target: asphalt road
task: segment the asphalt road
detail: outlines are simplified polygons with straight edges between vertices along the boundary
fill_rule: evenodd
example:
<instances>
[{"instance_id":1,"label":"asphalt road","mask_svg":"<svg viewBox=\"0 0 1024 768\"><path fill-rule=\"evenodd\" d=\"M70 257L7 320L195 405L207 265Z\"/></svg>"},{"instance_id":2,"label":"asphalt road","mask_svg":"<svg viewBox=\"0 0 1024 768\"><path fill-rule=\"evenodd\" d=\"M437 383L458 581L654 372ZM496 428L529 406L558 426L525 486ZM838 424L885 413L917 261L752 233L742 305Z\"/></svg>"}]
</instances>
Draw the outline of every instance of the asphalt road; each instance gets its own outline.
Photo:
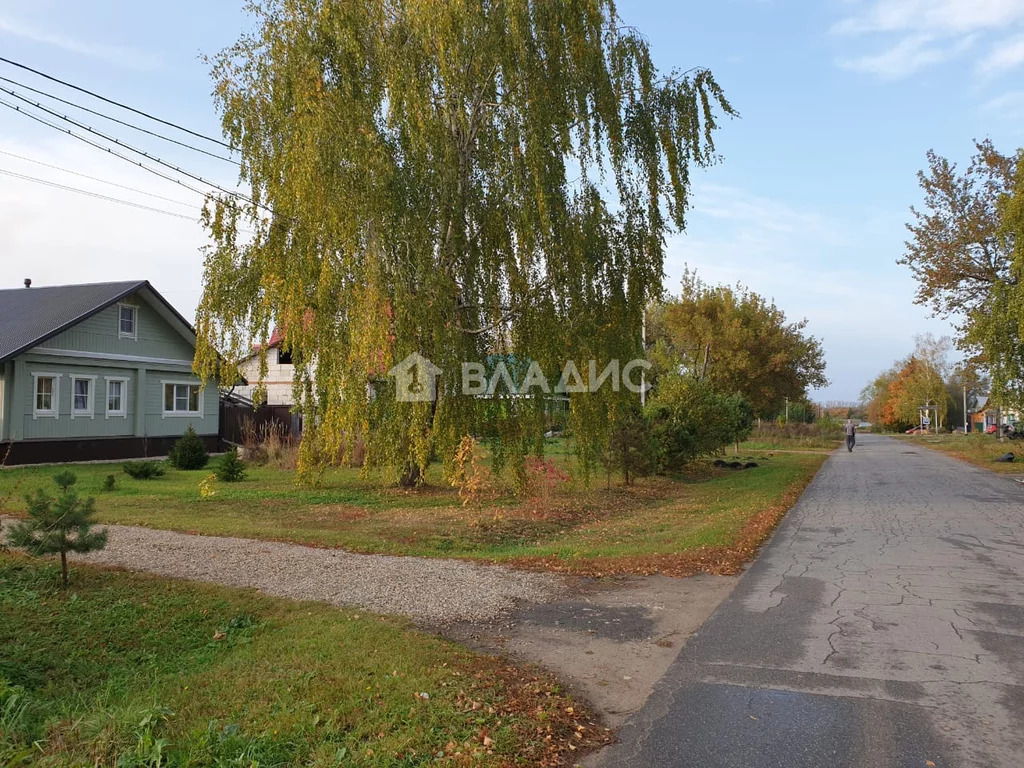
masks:
<instances>
[{"instance_id":1,"label":"asphalt road","mask_svg":"<svg viewBox=\"0 0 1024 768\"><path fill-rule=\"evenodd\" d=\"M603 752L594 763L603 767L789 768L1024 767L1024 485L900 440L864 435L851 455L844 448L831 457L735 590L684 648L643 708L622 729L621 744Z\"/></svg>"}]
</instances>

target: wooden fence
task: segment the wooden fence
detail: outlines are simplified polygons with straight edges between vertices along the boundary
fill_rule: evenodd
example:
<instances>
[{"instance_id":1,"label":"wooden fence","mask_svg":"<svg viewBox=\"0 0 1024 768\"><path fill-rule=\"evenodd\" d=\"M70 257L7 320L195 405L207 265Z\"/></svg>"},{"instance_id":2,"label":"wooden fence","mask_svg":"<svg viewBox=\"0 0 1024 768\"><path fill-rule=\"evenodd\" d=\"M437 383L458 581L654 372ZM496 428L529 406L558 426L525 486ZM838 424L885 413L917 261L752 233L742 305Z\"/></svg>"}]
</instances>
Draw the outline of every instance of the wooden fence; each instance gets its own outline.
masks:
<instances>
[{"instance_id":1,"label":"wooden fence","mask_svg":"<svg viewBox=\"0 0 1024 768\"><path fill-rule=\"evenodd\" d=\"M222 441L238 445L245 444L246 434L253 430L258 434L272 427L278 430L281 437L297 439L301 436L302 429L301 416L291 411L291 405L265 405L255 408L252 401L237 395L221 396L220 403L220 437Z\"/></svg>"}]
</instances>

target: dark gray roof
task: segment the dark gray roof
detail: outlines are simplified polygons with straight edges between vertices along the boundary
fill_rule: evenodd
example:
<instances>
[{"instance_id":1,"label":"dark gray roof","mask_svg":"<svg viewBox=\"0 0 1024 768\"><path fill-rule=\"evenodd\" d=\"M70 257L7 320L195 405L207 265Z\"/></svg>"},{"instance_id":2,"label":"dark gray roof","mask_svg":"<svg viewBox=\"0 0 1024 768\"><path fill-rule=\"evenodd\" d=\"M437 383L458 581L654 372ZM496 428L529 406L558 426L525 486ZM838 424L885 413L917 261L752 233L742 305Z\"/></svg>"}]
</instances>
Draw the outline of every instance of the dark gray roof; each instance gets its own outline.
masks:
<instances>
[{"instance_id":1,"label":"dark gray roof","mask_svg":"<svg viewBox=\"0 0 1024 768\"><path fill-rule=\"evenodd\" d=\"M145 281L131 281L23 288L0 290L0 362L11 358L37 345L86 318L143 288L147 288L161 302L192 332L190 324Z\"/></svg>"}]
</instances>

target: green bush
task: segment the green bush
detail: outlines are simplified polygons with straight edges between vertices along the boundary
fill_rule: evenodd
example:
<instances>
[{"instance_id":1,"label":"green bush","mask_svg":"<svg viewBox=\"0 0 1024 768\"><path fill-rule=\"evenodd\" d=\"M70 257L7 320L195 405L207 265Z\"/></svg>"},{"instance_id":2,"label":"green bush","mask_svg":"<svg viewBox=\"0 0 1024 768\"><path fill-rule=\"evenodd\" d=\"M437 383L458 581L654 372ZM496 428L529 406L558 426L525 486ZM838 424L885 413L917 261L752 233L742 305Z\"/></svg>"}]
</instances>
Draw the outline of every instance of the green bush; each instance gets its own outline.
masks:
<instances>
[{"instance_id":1,"label":"green bush","mask_svg":"<svg viewBox=\"0 0 1024 768\"><path fill-rule=\"evenodd\" d=\"M102 489L109 492L115 490L116 484L116 479L114 474L108 474L105 478L102 485Z\"/></svg>"},{"instance_id":2,"label":"green bush","mask_svg":"<svg viewBox=\"0 0 1024 768\"><path fill-rule=\"evenodd\" d=\"M165 475L165 469L162 463L157 461L130 461L124 463L122 466L123 471L131 477L137 479L150 479Z\"/></svg>"},{"instance_id":3,"label":"green bush","mask_svg":"<svg viewBox=\"0 0 1024 768\"><path fill-rule=\"evenodd\" d=\"M753 421L751 408L741 395L724 395L712 387L708 382L681 375L662 376L647 411L653 436L658 445L659 469L674 470L699 457L711 455L749 435Z\"/></svg>"},{"instance_id":4,"label":"green bush","mask_svg":"<svg viewBox=\"0 0 1024 768\"><path fill-rule=\"evenodd\" d=\"M225 482L238 482L245 479L246 474L245 469L245 463L239 458L237 448L233 447L223 456L218 465L216 471L216 476L218 480Z\"/></svg>"},{"instance_id":5,"label":"green bush","mask_svg":"<svg viewBox=\"0 0 1024 768\"><path fill-rule=\"evenodd\" d=\"M184 435L175 444L169 454L169 460L174 467L184 470L191 470L200 469L206 466L209 460L209 456L201 438L196 433L193 427L189 425Z\"/></svg>"}]
</instances>

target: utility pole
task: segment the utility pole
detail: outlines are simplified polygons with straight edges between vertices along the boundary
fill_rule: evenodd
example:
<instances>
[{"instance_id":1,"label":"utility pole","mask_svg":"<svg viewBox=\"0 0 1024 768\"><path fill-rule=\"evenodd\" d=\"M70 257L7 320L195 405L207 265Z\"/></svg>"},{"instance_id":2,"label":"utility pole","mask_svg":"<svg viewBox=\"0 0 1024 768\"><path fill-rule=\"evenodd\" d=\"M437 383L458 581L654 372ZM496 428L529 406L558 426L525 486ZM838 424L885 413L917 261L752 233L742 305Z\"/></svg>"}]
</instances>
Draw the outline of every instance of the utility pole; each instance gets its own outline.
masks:
<instances>
[{"instance_id":1,"label":"utility pole","mask_svg":"<svg viewBox=\"0 0 1024 768\"><path fill-rule=\"evenodd\" d=\"M966 385L963 385L963 408L964 428L964 432L966 436L968 429L967 395Z\"/></svg>"},{"instance_id":2,"label":"utility pole","mask_svg":"<svg viewBox=\"0 0 1024 768\"><path fill-rule=\"evenodd\" d=\"M641 334L642 338L642 347L645 359L646 359L646 304L642 312ZM642 409L645 405L646 385L645 369L641 367L641 381L640 402Z\"/></svg>"}]
</instances>

